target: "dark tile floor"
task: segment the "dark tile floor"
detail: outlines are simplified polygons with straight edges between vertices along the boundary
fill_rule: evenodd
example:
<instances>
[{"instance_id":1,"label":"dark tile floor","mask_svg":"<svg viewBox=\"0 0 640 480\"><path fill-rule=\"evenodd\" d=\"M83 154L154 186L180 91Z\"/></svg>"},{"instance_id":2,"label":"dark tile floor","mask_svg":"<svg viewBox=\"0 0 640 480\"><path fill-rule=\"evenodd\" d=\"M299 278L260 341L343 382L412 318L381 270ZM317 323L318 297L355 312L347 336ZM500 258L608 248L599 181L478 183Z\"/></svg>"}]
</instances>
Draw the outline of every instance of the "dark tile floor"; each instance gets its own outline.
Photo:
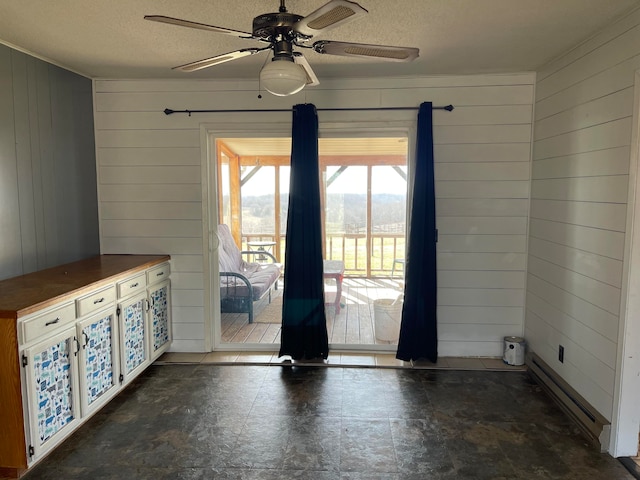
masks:
<instances>
[{"instance_id":1,"label":"dark tile floor","mask_svg":"<svg viewBox=\"0 0 640 480\"><path fill-rule=\"evenodd\" d=\"M154 365L26 476L26 480L47 479L251 479L259 480L296 479L333 480L518 479L632 479L619 461L593 450L565 416L524 372L474 372L403 369L279 366Z\"/></svg>"}]
</instances>

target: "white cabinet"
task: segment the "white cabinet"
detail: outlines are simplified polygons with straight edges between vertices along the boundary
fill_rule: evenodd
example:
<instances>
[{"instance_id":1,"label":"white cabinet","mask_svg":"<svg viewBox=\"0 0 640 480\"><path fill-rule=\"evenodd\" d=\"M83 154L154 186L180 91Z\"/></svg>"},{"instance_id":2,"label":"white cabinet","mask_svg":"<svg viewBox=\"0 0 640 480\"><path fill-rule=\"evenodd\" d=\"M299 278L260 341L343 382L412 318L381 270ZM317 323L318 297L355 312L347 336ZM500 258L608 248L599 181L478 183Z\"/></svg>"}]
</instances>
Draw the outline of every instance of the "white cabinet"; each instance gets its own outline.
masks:
<instances>
[{"instance_id":1,"label":"white cabinet","mask_svg":"<svg viewBox=\"0 0 640 480\"><path fill-rule=\"evenodd\" d=\"M119 344L117 319L115 307L113 302L109 307L82 320L77 322L77 336L80 342L79 362L80 384L82 414L87 415L99 408L117 392L119 385Z\"/></svg>"},{"instance_id":2,"label":"white cabinet","mask_svg":"<svg viewBox=\"0 0 640 480\"><path fill-rule=\"evenodd\" d=\"M78 319L76 324L78 341L80 342L79 359L80 394L83 416L87 415L101 406L117 391L119 384L119 361L118 356L119 350L118 329L115 304L116 296L116 288L113 284L102 288L75 299L76 311Z\"/></svg>"},{"instance_id":3,"label":"white cabinet","mask_svg":"<svg viewBox=\"0 0 640 480\"><path fill-rule=\"evenodd\" d=\"M71 432L81 416L78 393L78 365L76 359L79 347L75 325L48 337L23 351L22 362L25 368L26 382L26 396L28 400L29 421L31 442L29 454L37 458L57 443L59 439Z\"/></svg>"},{"instance_id":4,"label":"white cabinet","mask_svg":"<svg viewBox=\"0 0 640 480\"><path fill-rule=\"evenodd\" d=\"M149 350L152 362L158 358L162 353L168 349L171 341L171 331L170 314L171 310L170 303L170 283L168 279L159 284L148 287L148 310L147 314L148 320L148 330L150 335Z\"/></svg>"},{"instance_id":5,"label":"white cabinet","mask_svg":"<svg viewBox=\"0 0 640 480\"><path fill-rule=\"evenodd\" d=\"M82 317L114 303L116 296L114 285L111 285L77 299L76 302L76 311L77 317Z\"/></svg>"},{"instance_id":6,"label":"white cabinet","mask_svg":"<svg viewBox=\"0 0 640 480\"><path fill-rule=\"evenodd\" d=\"M117 284L119 326L122 350L121 357L121 364L122 381L126 384L151 362L158 358L170 345L171 340L170 301L170 264L166 262L148 270L144 273L125 279Z\"/></svg>"},{"instance_id":7,"label":"white cabinet","mask_svg":"<svg viewBox=\"0 0 640 480\"><path fill-rule=\"evenodd\" d=\"M29 317L27 317L20 323L21 337L20 342L23 346L41 337L45 337L55 332L59 329L65 326L71 326L76 320L76 313L73 301L59 304Z\"/></svg>"},{"instance_id":8,"label":"white cabinet","mask_svg":"<svg viewBox=\"0 0 640 480\"><path fill-rule=\"evenodd\" d=\"M118 282L117 286L118 298L121 299L135 294L139 292L143 292L147 284L146 273L142 272L144 273L139 274L120 282Z\"/></svg>"},{"instance_id":9,"label":"white cabinet","mask_svg":"<svg viewBox=\"0 0 640 480\"><path fill-rule=\"evenodd\" d=\"M111 306L85 318L55 334L42 337L46 338L23 351L23 362L25 369L31 443L33 457L38 458L74 429L74 425L81 417L89 415L109 400L118 391L118 344L115 306L112 301Z\"/></svg>"},{"instance_id":10,"label":"white cabinet","mask_svg":"<svg viewBox=\"0 0 640 480\"><path fill-rule=\"evenodd\" d=\"M171 345L169 256L117 255L102 255L85 260L6 280L0 281L0 442L0 474L17 478L97 411Z\"/></svg>"},{"instance_id":11,"label":"white cabinet","mask_svg":"<svg viewBox=\"0 0 640 480\"><path fill-rule=\"evenodd\" d=\"M146 292L127 299L118 304L118 312L121 350L121 380L125 385L150 363L148 351L148 331L145 308L147 300Z\"/></svg>"}]
</instances>

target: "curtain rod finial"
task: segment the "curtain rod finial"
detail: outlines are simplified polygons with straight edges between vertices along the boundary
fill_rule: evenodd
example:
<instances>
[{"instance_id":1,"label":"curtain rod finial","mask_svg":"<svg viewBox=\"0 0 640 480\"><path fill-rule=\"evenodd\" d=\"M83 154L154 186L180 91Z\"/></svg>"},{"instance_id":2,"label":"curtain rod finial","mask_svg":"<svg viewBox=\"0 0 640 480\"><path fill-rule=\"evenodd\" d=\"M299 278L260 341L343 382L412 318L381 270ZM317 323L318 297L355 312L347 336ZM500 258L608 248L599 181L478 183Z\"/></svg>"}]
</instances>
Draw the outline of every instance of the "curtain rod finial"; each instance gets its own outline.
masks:
<instances>
[{"instance_id":1,"label":"curtain rod finial","mask_svg":"<svg viewBox=\"0 0 640 480\"><path fill-rule=\"evenodd\" d=\"M454 110L454 109L453 105L449 104L451 105L448 105L444 107L443 106L444 110L446 110L450 112Z\"/></svg>"},{"instance_id":2,"label":"curtain rod finial","mask_svg":"<svg viewBox=\"0 0 640 480\"><path fill-rule=\"evenodd\" d=\"M166 115L170 115L170 114L174 113L174 110L167 108L164 111L164 112Z\"/></svg>"}]
</instances>

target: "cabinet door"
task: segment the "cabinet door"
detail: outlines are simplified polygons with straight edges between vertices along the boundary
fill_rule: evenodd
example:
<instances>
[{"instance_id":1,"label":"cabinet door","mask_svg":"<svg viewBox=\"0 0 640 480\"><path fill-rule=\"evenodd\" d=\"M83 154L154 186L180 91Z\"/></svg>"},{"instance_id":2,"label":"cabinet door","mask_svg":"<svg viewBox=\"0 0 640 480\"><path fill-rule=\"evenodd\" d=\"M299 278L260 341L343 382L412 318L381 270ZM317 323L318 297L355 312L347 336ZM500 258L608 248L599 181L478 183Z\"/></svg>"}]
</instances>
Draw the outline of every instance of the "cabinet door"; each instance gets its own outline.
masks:
<instances>
[{"instance_id":1,"label":"cabinet door","mask_svg":"<svg viewBox=\"0 0 640 480\"><path fill-rule=\"evenodd\" d=\"M23 360L27 380L26 391L28 404L30 432L32 452L36 458L41 454L54 446L74 429L80 417L80 410L78 400L78 380L77 357L79 345L76 335L76 328L73 326L25 350Z\"/></svg>"},{"instance_id":2,"label":"cabinet door","mask_svg":"<svg viewBox=\"0 0 640 480\"><path fill-rule=\"evenodd\" d=\"M170 298L170 283L168 280L159 284L151 286L148 291L148 314L150 338L150 349L151 361L155 360L169 347L171 338L171 326L170 317L171 313Z\"/></svg>"},{"instance_id":3,"label":"cabinet door","mask_svg":"<svg viewBox=\"0 0 640 480\"><path fill-rule=\"evenodd\" d=\"M98 408L108 400L117 390L119 386L118 376L119 370L117 324L115 307L113 306L78 322L78 337L81 343L79 367L80 371L80 380L82 411L83 416Z\"/></svg>"},{"instance_id":4,"label":"cabinet door","mask_svg":"<svg viewBox=\"0 0 640 480\"><path fill-rule=\"evenodd\" d=\"M122 380L125 384L134 377L149 364L149 357L147 345L147 339L148 335L145 320L145 310L146 294L142 294L127 300L118 305L119 326L121 342L121 370Z\"/></svg>"}]
</instances>

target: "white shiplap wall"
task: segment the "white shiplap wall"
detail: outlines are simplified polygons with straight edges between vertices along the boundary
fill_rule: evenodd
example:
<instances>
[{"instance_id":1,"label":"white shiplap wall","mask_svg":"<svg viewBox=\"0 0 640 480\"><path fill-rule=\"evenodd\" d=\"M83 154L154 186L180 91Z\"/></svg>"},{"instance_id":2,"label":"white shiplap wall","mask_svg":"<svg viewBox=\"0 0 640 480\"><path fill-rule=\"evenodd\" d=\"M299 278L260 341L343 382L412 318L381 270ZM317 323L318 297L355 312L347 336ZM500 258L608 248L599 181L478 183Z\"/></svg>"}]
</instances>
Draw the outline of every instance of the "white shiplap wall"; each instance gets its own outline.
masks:
<instances>
[{"instance_id":1,"label":"white shiplap wall","mask_svg":"<svg viewBox=\"0 0 640 480\"><path fill-rule=\"evenodd\" d=\"M619 329L627 206L633 99L634 71L640 67L640 12L636 11L542 69L537 76L531 195L531 213L526 309L526 336L531 348L608 419L612 420ZM558 361L558 345L565 346L564 363Z\"/></svg>"},{"instance_id":2,"label":"white shiplap wall","mask_svg":"<svg viewBox=\"0 0 640 480\"><path fill-rule=\"evenodd\" d=\"M166 253L172 256L174 351L201 351L205 349L204 255L200 125L223 122L241 124L248 119L247 114L224 114L164 115L163 109L223 109L288 108L297 103L314 103L318 108L416 106L426 100L438 105L454 104L454 112L434 112L435 171L437 204L439 292L439 354L459 356L502 356L504 335L523 335L527 220L529 203L530 153L535 74L524 74L381 79L326 80L320 87L307 89L292 98L278 99L267 94L258 102L254 82L174 81L95 81L95 114L102 252L107 253ZM380 122L415 118L415 112L369 112L357 114L320 114L320 129L324 122ZM250 121L269 121L269 117L252 115ZM290 121L290 115L275 114L277 121Z\"/></svg>"}]
</instances>

